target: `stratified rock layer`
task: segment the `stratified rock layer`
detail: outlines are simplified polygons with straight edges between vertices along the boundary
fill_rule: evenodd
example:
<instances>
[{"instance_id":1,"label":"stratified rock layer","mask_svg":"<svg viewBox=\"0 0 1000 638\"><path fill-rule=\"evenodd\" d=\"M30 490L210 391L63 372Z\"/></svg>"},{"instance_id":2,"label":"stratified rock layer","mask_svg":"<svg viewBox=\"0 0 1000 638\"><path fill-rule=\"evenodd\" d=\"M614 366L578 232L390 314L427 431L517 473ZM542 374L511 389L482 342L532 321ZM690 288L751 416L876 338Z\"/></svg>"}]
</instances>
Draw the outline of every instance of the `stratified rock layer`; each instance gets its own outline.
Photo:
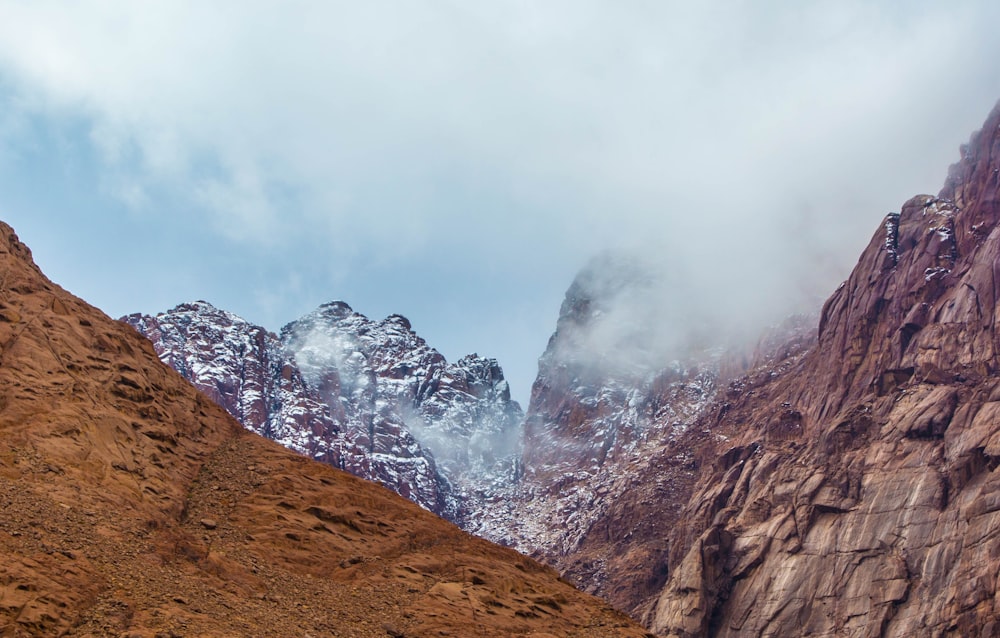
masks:
<instances>
[{"instance_id":1,"label":"stratified rock layer","mask_svg":"<svg viewBox=\"0 0 1000 638\"><path fill-rule=\"evenodd\" d=\"M557 578L556 573L514 552L477 539L383 488L297 454L243 429L230 415L159 360L149 341L128 326L114 321L46 280L9 227L0 227L0 636L15 638L30 636L353 636L360 638L392 636L644 636L643 629Z\"/></svg>"}]
</instances>

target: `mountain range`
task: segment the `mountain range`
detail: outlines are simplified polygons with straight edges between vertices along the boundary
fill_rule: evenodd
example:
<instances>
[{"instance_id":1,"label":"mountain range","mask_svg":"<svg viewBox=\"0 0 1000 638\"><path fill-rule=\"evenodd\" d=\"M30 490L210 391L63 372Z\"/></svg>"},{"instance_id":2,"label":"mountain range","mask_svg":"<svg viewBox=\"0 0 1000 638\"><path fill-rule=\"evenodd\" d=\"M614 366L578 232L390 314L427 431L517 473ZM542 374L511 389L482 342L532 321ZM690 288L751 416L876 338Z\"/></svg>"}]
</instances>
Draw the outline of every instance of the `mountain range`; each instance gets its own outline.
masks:
<instances>
[{"instance_id":1,"label":"mountain range","mask_svg":"<svg viewBox=\"0 0 1000 638\"><path fill-rule=\"evenodd\" d=\"M518 429L523 416L496 361L473 354L451 363L413 332L407 318L395 314L377 323L354 311L344 302L330 302L283 328L279 336L200 300L154 316L135 314L122 319L152 340L159 356L251 430L306 455L385 486L449 520L460 521L481 508L494 483L511 481L517 460Z\"/></svg>"},{"instance_id":2,"label":"mountain range","mask_svg":"<svg viewBox=\"0 0 1000 638\"><path fill-rule=\"evenodd\" d=\"M185 303L161 314L125 316L151 343L46 281L9 228L5 232L0 317L0 485L6 517L0 525L0 635L145 635L154 631L209 635L240 634L274 616L275 636L305 631L370 635L516 635L643 635L641 629L566 583L596 594L661 636L938 636L999 634L1000 467L1000 105L963 149L938 195L916 195L880 221L849 277L815 313L790 317L747 346L696 338L663 343L652 313L624 325L613 320L622 304L635 309L659 289L641 258L607 254L592 260L570 284L525 411L513 401L498 362L472 354L450 364L397 314L375 322L335 300L273 333L204 302ZM341 471L381 483L421 507ZM518 552L465 534L434 515ZM350 606L361 587L369 604Z\"/></svg>"},{"instance_id":3,"label":"mountain range","mask_svg":"<svg viewBox=\"0 0 1000 638\"><path fill-rule=\"evenodd\" d=\"M47 280L10 227L0 223L0 634L6 638L33 636L108 636L138 638L190 636L334 636L366 638L416 636L646 636L646 631L600 601L577 590L535 561L470 535L390 491L292 451L247 430L214 401L160 361L150 342L130 327L112 319ZM266 405L303 380L290 376L276 387L258 387ZM254 414L253 389L219 395L238 398L245 415ZM292 418L309 404L282 404ZM268 345L249 337L247 345Z\"/></svg>"}]
</instances>

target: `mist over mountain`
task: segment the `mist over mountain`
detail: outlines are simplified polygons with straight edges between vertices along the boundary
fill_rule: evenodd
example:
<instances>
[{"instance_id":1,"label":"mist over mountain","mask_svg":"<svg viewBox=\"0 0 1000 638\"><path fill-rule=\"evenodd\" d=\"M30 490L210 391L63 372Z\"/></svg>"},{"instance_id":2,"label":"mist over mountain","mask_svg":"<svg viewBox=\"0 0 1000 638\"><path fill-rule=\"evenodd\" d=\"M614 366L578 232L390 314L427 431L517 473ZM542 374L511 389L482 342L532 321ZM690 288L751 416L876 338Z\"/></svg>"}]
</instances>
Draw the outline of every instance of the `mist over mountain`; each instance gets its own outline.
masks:
<instances>
[{"instance_id":1,"label":"mist over mountain","mask_svg":"<svg viewBox=\"0 0 1000 638\"><path fill-rule=\"evenodd\" d=\"M760 339L755 352L709 350L651 383L642 371L655 369L658 326L638 331L636 318L651 322L657 313L634 309L657 280L632 260L600 258L570 286L526 415L525 495L513 508L510 542L551 562L570 578L643 619L655 631L666 636L821 635L938 635L992 632L998 621L993 578L994 557L996 457L997 305L995 264L1000 260L997 169L999 105L962 151L938 196L915 195L882 219L849 279L834 290L818 317L788 320ZM636 349L623 366L602 353L604 345ZM661 298L648 303L671 323L670 306ZM696 386L688 370L697 370L709 383ZM762 289L761 303L774 299L774 291Z\"/></svg>"},{"instance_id":2,"label":"mist over mountain","mask_svg":"<svg viewBox=\"0 0 1000 638\"><path fill-rule=\"evenodd\" d=\"M246 430L221 408L160 361L148 340L47 280L10 227L0 223L0 608L0 634L7 636L237 636L350 635L358 638L447 636L576 635L582 638L639 637L649 634L601 601L580 593L537 562L473 537L383 488L297 454ZM159 326L173 347L180 333L223 339L190 341L228 355L226 346L267 344L270 337L203 303L180 307ZM224 359L212 372L222 391L232 389L221 375ZM220 399L253 396L252 382L242 392L217 394Z\"/></svg>"},{"instance_id":3,"label":"mist over mountain","mask_svg":"<svg viewBox=\"0 0 1000 638\"><path fill-rule=\"evenodd\" d=\"M512 482L519 453L521 408L513 399L498 362L472 354L450 363L413 331L407 318L394 314L381 321L372 321L343 302L329 302L286 326L277 335L202 301L181 305L155 316L132 314L122 319L152 340L159 356L253 431L312 458L382 484L426 508L453 521L462 521L492 491L494 483Z\"/></svg>"},{"instance_id":4,"label":"mist over mountain","mask_svg":"<svg viewBox=\"0 0 1000 638\"><path fill-rule=\"evenodd\" d=\"M882 218L853 271L814 315L796 315L761 329L795 297L795 289L771 289L754 277L738 295L711 303L732 281L706 288L724 269L658 256L609 250L590 260L569 285L523 416L497 361L472 354L450 363L396 313L374 322L342 302L327 302L275 334L202 301L153 316L137 314L124 318L152 339L157 354L250 428L316 460L371 478L475 533L534 556L665 637L819 634L960 635L997 627L998 450L1000 213L1000 104L961 152L938 195L916 195ZM347 582L364 582L382 601L402 579L423 609L452 611L392 616L421 636L456 623L455 599L490 617L488 595L516 618L543 618L559 627L579 627L563 612L571 602L604 624L587 626L602 635L633 635L631 626L565 591L550 606L545 571L526 562L516 569L540 575L519 598L507 599L481 574L508 573L503 557L423 518L372 519L364 508L381 499L356 482L353 514L330 510L335 469L315 470L330 482L309 480L293 468L307 462L239 431L206 398L159 368L148 345L46 281L12 233L8 234L0 328L11 333L3 351L8 444L0 488L14 513L0 539L20 578L53 594L37 605L13 590L14 622L39 629L110 622L101 578L114 565L150 577L119 545L96 544L79 570L57 572L25 555L24 530L76 492L93 504L112 497L139 517L102 518L98 527L67 510L45 531L71 561L83 550L60 531L65 526L92 540L113 528L118 539L158 538L141 554L167 566L184 554L209 574L241 574L240 595L273 588L238 558L263 548L296 565L318 560L298 553L302 538L326 542ZM496 557L489 565L462 558L475 577L453 582L451 567L411 565L418 536L398 537L413 525ZM376 532L393 549L389 564L345 555L351 544ZM137 626L217 626L217 621L185 614L183 623L138 615ZM188 538L195 530L211 541L218 529L218 555ZM155 579L135 595L145 602L162 594ZM318 595L336 601L340 585L326 583ZM279 474L279 483L259 493L263 474ZM318 628L325 620L311 615L299 621ZM32 489L36 483L55 490L46 498Z\"/></svg>"},{"instance_id":5,"label":"mist over mountain","mask_svg":"<svg viewBox=\"0 0 1000 638\"><path fill-rule=\"evenodd\" d=\"M1000 93L994 63L1000 48L992 26L1000 20L1000 6L984 1L897 4L856 0L776 6L759 3L547 2L421 3L403 8L385 0L284 5L248 0L243 11L225 11L190 0L122 7L82 0L67 7L9 1L0 8L0 207L59 281L79 291L113 316L159 312L184 300L205 299L272 331L336 297L370 318L400 313L450 361L484 349L501 361L514 398L525 405L566 286L589 259L605 250L652 259L669 256L664 273L678 273L688 305L722 318L774 310L763 326L795 310L803 298L812 309L848 274L872 224L913 194L940 180L957 147Z\"/></svg>"},{"instance_id":6,"label":"mist over mountain","mask_svg":"<svg viewBox=\"0 0 1000 638\"><path fill-rule=\"evenodd\" d=\"M991 0L773 3L724 1L270 2L0 2L0 215L0 247L0 638L53 635L126 638L265 636L610 638L657 634L662 638L1000 636L1000 321L1000 4Z\"/></svg>"}]
</instances>

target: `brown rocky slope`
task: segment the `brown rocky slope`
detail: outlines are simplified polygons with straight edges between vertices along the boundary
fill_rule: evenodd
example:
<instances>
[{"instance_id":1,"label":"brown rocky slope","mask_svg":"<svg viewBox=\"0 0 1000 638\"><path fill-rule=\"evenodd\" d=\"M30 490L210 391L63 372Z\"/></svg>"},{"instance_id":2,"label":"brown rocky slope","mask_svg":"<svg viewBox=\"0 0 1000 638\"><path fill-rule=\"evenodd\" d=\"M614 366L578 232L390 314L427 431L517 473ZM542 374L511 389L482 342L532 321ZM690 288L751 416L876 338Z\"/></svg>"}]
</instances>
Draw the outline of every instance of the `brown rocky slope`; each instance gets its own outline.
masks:
<instances>
[{"instance_id":1,"label":"brown rocky slope","mask_svg":"<svg viewBox=\"0 0 1000 638\"><path fill-rule=\"evenodd\" d=\"M0 636L481 636L644 636L642 628L557 578L555 573L522 556L472 537L383 488L304 458L244 430L232 418L159 361L150 343L128 326L116 322L46 280L9 226L0 228Z\"/></svg>"},{"instance_id":2,"label":"brown rocky slope","mask_svg":"<svg viewBox=\"0 0 1000 638\"><path fill-rule=\"evenodd\" d=\"M628 556L663 555L663 560L645 571L647 581L666 580L645 603L628 591L625 604L655 631L667 636L991 636L1000 634L1000 395L1000 105L963 151L939 196L915 196L883 221L849 278L824 305L815 345L762 366L725 388L678 444L690 453L687 466L665 454L646 475L632 477L633 486L595 526L590 541L633 568Z\"/></svg>"}]
</instances>

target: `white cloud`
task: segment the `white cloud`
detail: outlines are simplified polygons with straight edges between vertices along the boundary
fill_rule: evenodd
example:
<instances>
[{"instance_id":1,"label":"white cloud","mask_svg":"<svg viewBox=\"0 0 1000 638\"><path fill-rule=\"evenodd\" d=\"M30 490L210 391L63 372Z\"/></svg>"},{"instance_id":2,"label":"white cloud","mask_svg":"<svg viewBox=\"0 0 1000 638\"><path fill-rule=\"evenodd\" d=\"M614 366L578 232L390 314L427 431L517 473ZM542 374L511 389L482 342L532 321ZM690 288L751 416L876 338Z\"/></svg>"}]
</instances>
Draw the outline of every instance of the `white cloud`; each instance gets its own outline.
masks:
<instances>
[{"instance_id":1,"label":"white cloud","mask_svg":"<svg viewBox=\"0 0 1000 638\"><path fill-rule=\"evenodd\" d=\"M1000 95L995 69L1000 43L994 33L1000 6L987 2L924 3L830 2L483 2L94 2L0 1L0 82L11 97L0 125L2 139L27 139L5 133L25 117L86 121L109 190L129 205L164 218L169 211L155 211L163 192L207 217L197 232L216 232L245 248L280 246L294 268L296 245L312 245L301 256L336 260L334 270L361 278L371 262L447 274L455 269L508 268L513 286L527 286L554 260L578 265L605 246L629 246L646 253L668 252L690 266L691 288L739 298L750 279L771 298L825 293L845 272L882 215L917 191L936 190L959 146Z\"/></svg>"}]
</instances>

